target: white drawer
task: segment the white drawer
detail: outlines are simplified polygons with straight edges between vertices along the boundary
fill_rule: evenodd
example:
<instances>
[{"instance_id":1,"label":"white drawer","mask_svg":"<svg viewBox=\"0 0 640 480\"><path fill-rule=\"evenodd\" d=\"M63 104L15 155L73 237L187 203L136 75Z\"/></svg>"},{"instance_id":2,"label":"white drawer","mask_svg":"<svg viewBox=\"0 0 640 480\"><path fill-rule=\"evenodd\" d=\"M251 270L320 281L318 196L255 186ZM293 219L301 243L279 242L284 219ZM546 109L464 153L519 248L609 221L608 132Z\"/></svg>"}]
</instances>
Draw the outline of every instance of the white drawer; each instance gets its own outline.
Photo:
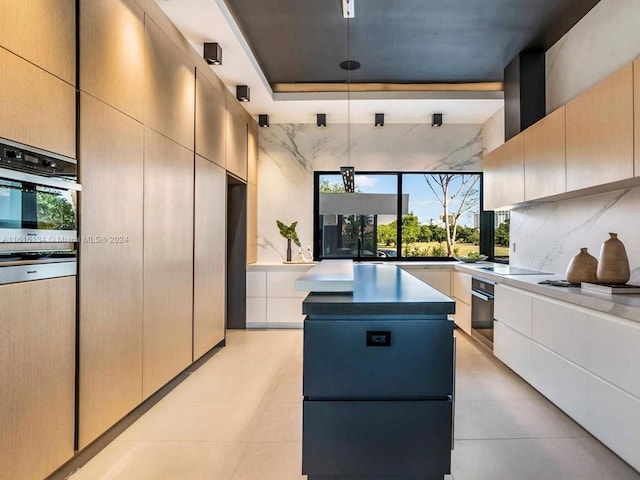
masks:
<instances>
[{"instance_id":1,"label":"white drawer","mask_svg":"<svg viewBox=\"0 0 640 480\"><path fill-rule=\"evenodd\" d=\"M299 298L274 298L272 297L267 299L267 305L266 312L268 328L302 328L305 316L302 313L302 303L303 299Z\"/></svg>"},{"instance_id":2,"label":"white drawer","mask_svg":"<svg viewBox=\"0 0 640 480\"><path fill-rule=\"evenodd\" d=\"M513 288L497 284L495 288L494 318L499 321L528 337L532 336L532 303L533 297L518 290Z\"/></svg>"},{"instance_id":3,"label":"white drawer","mask_svg":"<svg viewBox=\"0 0 640 480\"><path fill-rule=\"evenodd\" d=\"M246 279L247 297L266 297L266 292L267 272L247 272Z\"/></svg>"},{"instance_id":4,"label":"white drawer","mask_svg":"<svg viewBox=\"0 0 640 480\"><path fill-rule=\"evenodd\" d=\"M268 297L292 297L303 298L307 296L308 292L298 291L295 288L295 282L304 272L267 272L266 287Z\"/></svg>"},{"instance_id":5,"label":"white drawer","mask_svg":"<svg viewBox=\"0 0 640 480\"><path fill-rule=\"evenodd\" d=\"M584 310L551 300L547 300L536 297L533 301L533 315L532 338L539 343L571 361L587 369L589 360L588 345L590 317Z\"/></svg>"},{"instance_id":6,"label":"white drawer","mask_svg":"<svg viewBox=\"0 0 640 480\"><path fill-rule=\"evenodd\" d=\"M471 303L471 282L472 278L471 275L464 273L455 271L453 274L453 279L452 284L453 288L452 293L455 297L461 300L470 305Z\"/></svg>"}]
</instances>

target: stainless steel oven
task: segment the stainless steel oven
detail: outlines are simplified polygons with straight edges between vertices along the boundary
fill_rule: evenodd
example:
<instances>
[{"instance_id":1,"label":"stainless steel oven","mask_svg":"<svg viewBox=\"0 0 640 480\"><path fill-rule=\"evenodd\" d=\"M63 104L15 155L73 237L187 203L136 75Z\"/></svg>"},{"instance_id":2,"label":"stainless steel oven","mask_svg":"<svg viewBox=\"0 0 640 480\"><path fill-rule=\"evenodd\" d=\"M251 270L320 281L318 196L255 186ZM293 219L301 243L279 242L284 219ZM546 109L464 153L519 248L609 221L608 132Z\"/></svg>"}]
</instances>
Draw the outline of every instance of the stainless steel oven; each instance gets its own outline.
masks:
<instances>
[{"instance_id":1,"label":"stainless steel oven","mask_svg":"<svg viewBox=\"0 0 640 480\"><path fill-rule=\"evenodd\" d=\"M0 244L69 244L77 241L77 192L81 189L77 182L76 160L6 140L0 139ZM34 245L34 251L43 249Z\"/></svg>"},{"instance_id":2,"label":"stainless steel oven","mask_svg":"<svg viewBox=\"0 0 640 480\"><path fill-rule=\"evenodd\" d=\"M493 348L493 333L494 311L494 293L495 283L486 280L473 277L472 282L471 328L472 336L491 349Z\"/></svg>"}]
</instances>

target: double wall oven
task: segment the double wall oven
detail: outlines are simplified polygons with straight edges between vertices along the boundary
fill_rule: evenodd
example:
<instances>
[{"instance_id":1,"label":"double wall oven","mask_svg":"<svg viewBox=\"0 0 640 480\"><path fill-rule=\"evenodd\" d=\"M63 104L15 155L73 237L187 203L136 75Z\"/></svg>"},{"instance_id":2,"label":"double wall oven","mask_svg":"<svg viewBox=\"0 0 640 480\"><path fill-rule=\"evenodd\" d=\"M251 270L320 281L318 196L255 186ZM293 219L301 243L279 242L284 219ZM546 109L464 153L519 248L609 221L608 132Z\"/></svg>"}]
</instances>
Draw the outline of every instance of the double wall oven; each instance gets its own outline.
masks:
<instances>
[{"instance_id":1,"label":"double wall oven","mask_svg":"<svg viewBox=\"0 0 640 480\"><path fill-rule=\"evenodd\" d=\"M77 197L80 187L77 183L77 165L74 159L20 144L0 138L0 267L25 267L0 270L0 283L58 276L59 271L67 274L71 267L75 274L75 264L77 244ZM53 265L66 262L74 265ZM39 268L28 268L38 264Z\"/></svg>"}]
</instances>

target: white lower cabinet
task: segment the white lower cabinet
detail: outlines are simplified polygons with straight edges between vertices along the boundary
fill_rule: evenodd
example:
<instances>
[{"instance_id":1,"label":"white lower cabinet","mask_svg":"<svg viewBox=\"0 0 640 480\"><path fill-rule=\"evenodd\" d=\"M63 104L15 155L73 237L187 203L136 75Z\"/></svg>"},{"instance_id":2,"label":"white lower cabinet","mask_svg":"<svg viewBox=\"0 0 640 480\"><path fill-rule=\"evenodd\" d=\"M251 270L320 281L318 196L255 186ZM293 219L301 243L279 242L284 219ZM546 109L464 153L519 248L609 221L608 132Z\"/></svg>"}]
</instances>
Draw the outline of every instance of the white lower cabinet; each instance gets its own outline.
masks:
<instances>
[{"instance_id":1,"label":"white lower cabinet","mask_svg":"<svg viewBox=\"0 0 640 480\"><path fill-rule=\"evenodd\" d=\"M512 328L528 337L531 337L532 325L532 296L526 293L514 288L497 284L494 291L495 296L494 311L494 318L504 323Z\"/></svg>"},{"instance_id":2,"label":"white lower cabinet","mask_svg":"<svg viewBox=\"0 0 640 480\"><path fill-rule=\"evenodd\" d=\"M585 428L637 470L640 470L640 400L605 381L593 375L589 379L588 408L587 421L583 424Z\"/></svg>"},{"instance_id":3,"label":"white lower cabinet","mask_svg":"<svg viewBox=\"0 0 640 480\"><path fill-rule=\"evenodd\" d=\"M314 264L274 265L262 265L257 264L247 266L246 328L303 328L304 316L302 312L302 303L308 292L296 290L295 285L296 279L311 268Z\"/></svg>"},{"instance_id":4,"label":"white lower cabinet","mask_svg":"<svg viewBox=\"0 0 640 480\"><path fill-rule=\"evenodd\" d=\"M304 298L296 297L290 298L268 297L266 300L266 316L268 328L302 328L304 319L302 312L302 302Z\"/></svg>"},{"instance_id":5,"label":"white lower cabinet","mask_svg":"<svg viewBox=\"0 0 640 480\"><path fill-rule=\"evenodd\" d=\"M496 318L494 334L494 354L502 361L636 469L640 470L640 328L638 323L514 289L502 286L496 289ZM527 322L522 322L522 304L531 306L531 334L525 334ZM499 314L497 306L502 300L502 309ZM510 313L506 306L513 309Z\"/></svg>"},{"instance_id":6,"label":"white lower cabinet","mask_svg":"<svg viewBox=\"0 0 640 480\"><path fill-rule=\"evenodd\" d=\"M452 294L456 301L456 312L454 316L454 323L467 334L471 335L471 275L465 273L453 271L452 275L452 279L451 283L452 287Z\"/></svg>"},{"instance_id":7,"label":"white lower cabinet","mask_svg":"<svg viewBox=\"0 0 640 480\"><path fill-rule=\"evenodd\" d=\"M456 312L453 316L454 320L454 323L466 333L471 336L471 306L456 298L456 307L455 305Z\"/></svg>"}]
</instances>

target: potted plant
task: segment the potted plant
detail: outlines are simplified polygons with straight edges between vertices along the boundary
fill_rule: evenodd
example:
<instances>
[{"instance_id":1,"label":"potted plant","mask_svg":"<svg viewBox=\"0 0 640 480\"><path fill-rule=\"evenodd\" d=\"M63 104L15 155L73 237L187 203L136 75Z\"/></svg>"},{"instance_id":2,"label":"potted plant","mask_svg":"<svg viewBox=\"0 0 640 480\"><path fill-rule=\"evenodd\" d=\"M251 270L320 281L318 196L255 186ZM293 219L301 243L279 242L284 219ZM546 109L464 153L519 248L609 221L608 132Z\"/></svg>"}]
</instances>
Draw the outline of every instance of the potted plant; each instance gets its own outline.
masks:
<instances>
[{"instance_id":1,"label":"potted plant","mask_svg":"<svg viewBox=\"0 0 640 480\"><path fill-rule=\"evenodd\" d=\"M280 221L276 220L277 225L282 236L287 239L287 252L286 261L291 263L291 240L297 245L295 246L301 247L301 244L298 238L296 231L297 221L294 221L289 227Z\"/></svg>"}]
</instances>

